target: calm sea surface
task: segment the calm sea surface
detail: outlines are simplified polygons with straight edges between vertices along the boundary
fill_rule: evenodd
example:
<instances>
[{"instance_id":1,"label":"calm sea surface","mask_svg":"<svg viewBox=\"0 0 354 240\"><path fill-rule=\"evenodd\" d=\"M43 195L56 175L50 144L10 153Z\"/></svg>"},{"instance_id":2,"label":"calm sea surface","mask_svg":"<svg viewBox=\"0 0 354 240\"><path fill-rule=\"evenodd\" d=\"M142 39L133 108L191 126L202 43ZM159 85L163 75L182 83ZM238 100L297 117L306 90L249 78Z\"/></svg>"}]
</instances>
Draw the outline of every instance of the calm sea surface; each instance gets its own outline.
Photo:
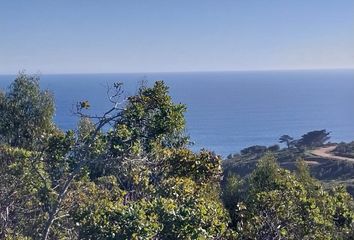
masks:
<instances>
[{"instance_id":1,"label":"calm sea surface","mask_svg":"<svg viewBox=\"0 0 354 240\"><path fill-rule=\"evenodd\" d=\"M41 87L50 89L54 93L56 101L56 112L55 121L59 127L66 129L75 128L78 118L72 114L73 107L77 101L88 100L92 108L92 112L101 113L110 106L106 96L106 85L118 81L124 82L127 95L134 94L141 80L146 80L149 86L156 80L164 80L170 88L170 92L175 102L186 103L188 110L186 114L187 124L187 131L191 138L195 142L194 149L207 148L225 156L230 153L234 153L245 147L256 144L269 145L276 143L278 138L283 134L299 137L310 130L325 129L332 132L332 141L350 141L354 139L354 70L323 70L321 71L278 71L256 72L215 72L193 73L159 73L137 74L97 74L41 75ZM0 75L0 87L5 89L12 80L14 76Z\"/></svg>"}]
</instances>

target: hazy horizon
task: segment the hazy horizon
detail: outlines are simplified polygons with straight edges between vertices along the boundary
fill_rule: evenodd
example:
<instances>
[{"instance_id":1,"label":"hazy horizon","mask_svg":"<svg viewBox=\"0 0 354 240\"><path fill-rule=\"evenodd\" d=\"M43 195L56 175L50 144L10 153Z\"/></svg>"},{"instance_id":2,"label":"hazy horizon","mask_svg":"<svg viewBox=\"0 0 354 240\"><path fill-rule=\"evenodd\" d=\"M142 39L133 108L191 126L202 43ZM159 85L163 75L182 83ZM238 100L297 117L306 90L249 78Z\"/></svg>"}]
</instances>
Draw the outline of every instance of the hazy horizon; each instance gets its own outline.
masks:
<instances>
[{"instance_id":1,"label":"hazy horizon","mask_svg":"<svg viewBox=\"0 0 354 240\"><path fill-rule=\"evenodd\" d=\"M15 76L22 72L32 75L32 74L37 75L92 75L119 74L144 74L167 73L173 73L177 74L182 73L180 74L187 73L185 74L192 73L190 74L197 73L220 73L224 72L226 73L231 72L229 73L236 72L234 73L241 72L275 72L298 71L354 71L354 67L352 68L317 68L285 69L255 69L233 70L208 70L200 71L196 70L186 71L161 71L139 72L50 72L48 73L39 71L35 72L30 72L26 70L20 70L15 73L0 73L0 75L7 76L5 75L11 76Z\"/></svg>"}]
</instances>

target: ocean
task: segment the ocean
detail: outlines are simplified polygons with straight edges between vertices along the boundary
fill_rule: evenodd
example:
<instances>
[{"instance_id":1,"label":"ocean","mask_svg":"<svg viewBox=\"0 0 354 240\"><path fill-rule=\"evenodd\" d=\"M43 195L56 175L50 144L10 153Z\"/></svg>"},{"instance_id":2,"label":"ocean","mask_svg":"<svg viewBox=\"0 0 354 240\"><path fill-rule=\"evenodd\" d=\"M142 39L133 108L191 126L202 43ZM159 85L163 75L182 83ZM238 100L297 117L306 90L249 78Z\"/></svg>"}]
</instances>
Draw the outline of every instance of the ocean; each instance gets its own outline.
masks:
<instances>
[{"instance_id":1,"label":"ocean","mask_svg":"<svg viewBox=\"0 0 354 240\"><path fill-rule=\"evenodd\" d=\"M91 106L91 113L101 113L110 107L106 92L107 85L117 82L123 82L125 87L125 94L130 95L135 93L142 81L151 86L155 80L164 80L170 88L170 93L176 103L183 103L187 105L186 119L187 123L187 132L194 144L192 147L195 151L204 148L214 151L224 157L231 153L236 153L246 147L253 145L268 145L276 144L281 135L286 134L298 138L308 131L324 129L331 131L331 142L354 141L354 70L304 70L300 71L260 71L218 72L171 73L97 74L81 74L41 75L41 87L51 90L54 94L56 102L55 123L64 130L75 128L78 120L72 112L77 101L88 100ZM0 87L5 90L15 76L7 75L0 75Z\"/></svg>"}]
</instances>

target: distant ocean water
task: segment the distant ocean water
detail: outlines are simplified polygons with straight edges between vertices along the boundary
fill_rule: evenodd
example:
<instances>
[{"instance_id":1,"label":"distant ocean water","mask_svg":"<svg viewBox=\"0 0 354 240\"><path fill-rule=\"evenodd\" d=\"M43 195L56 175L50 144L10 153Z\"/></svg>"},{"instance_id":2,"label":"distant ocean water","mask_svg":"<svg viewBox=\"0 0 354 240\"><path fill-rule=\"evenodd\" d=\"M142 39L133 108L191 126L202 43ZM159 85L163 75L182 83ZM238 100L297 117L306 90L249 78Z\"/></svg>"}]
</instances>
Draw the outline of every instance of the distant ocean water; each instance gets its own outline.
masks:
<instances>
[{"instance_id":1,"label":"distant ocean water","mask_svg":"<svg viewBox=\"0 0 354 240\"><path fill-rule=\"evenodd\" d=\"M319 129L326 129L332 132L331 142L354 141L354 70L308 70L306 71L223 72L178 73L119 74L79 74L41 75L41 86L50 90L54 93L56 102L56 112L55 121L60 128L65 129L75 128L78 118L72 114L73 107L77 101L86 100L90 101L92 113L101 113L110 106L106 96L106 85L118 81L125 83L126 94L135 94L141 80L146 80L148 85L152 85L155 80L164 80L170 88L170 92L175 102L187 104L187 132L195 143L192 149L206 148L224 156L251 145L269 145L277 143L279 137L283 134L288 134L296 138L309 131ZM16 76L0 75L0 87L5 89Z\"/></svg>"}]
</instances>

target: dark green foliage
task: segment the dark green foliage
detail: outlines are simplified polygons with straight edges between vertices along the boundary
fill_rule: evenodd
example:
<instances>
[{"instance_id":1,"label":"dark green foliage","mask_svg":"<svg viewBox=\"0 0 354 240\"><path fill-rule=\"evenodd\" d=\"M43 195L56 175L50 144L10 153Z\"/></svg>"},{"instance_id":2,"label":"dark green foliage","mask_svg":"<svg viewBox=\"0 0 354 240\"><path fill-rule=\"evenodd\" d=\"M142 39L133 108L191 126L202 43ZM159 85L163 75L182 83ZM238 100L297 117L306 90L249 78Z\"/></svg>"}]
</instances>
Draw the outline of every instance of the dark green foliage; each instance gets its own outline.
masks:
<instances>
[{"instance_id":1,"label":"dark green foliage","mask_svg":"<svg viewBox=\"0 0 354 240\"><path fill-rule=\"evenodd\" d=\"M113 188L108 189L97 184L92 184L85 193L81 194L81 199L78 207L73 214L77 223L78 232L81 239L188 239L211 238L222 236L226 230L227 214L224 210L220 201L208 197L204 191L205 187L199 186L193 181L187 178L170 178L169 180L162 183L158 192L154 194L153 199L141 199L127 202L124 197L125 193L120 191L117 184L113 183Z\"/></svg>"},{"instance_id":2,"label":"dark green foliage","mask_svg":"<svg viewBox=\"0 0 354 240\"><path fill-rule=\"evenodd\" d=\"M0 138L3 143L16 147L20 147L29 149L33 149L37 145L47 139L49 134L54 131L54 125L52 121L54 110L54 103L52 94L47 91L41 91L39 84L39 77L35 76L31 76L20 73L8 89L8 92L0 94L0 113L1 117L0 122Z\"/></svg>"},{"instance_id":3,"label":"dark green foliage","mask_svg":"<svg viewBox=\"0 0 354 240\"><path fill-rule=\"evenodd\" d=\"M300 167L298 177L286 170L280 168L273 157L268 155L261 160L252 174L246 179L242 180L238 180L234 177L226 181L223 200L225 201L225 206L229 209L233 224L232 227L239 231L241 239L350 239L354 225L354 216L353 201L348 194L341 189L334 189L330 192L324 191L319 183L310 178L306 168ZM298 166L303 166L301 162Z\"/></svg>"},{"instance_id":4,"label":"dark green foliage","mask_svg":"<svg viewBox=\"0 0 354 240\"><path fill-rule=\"evenodd\" d=\"M280 146L276 144L271 146L270 146L266 149L271 152L276 152L280 150Z\"/></svg>"},{"instance_id":5,"label":"dark green foliage","mask_svg":"<svg viewBox=\"0 0 354 240\"><path fill-rule=\"evenodd\" d=\"M198 185L193 180L186 178L172 178L163 183L162 198L157 199L157 208L156 210L163 228L161 232L158 234L158 238L163 239L207 239L220 238L226 234L227 226L229 220L228 215L223 207L218 195L218 191L207 185Z\"/></svg>"},{"instance_id":6,"label":"dark green foliage","mask_svg":"<svg viewBox=\"0 0 354 240\"><path fill-rule=\"evenodd\" d=\"M324 143L330 139L330 132L328 132L324 129L322 130L317 130L309 132L305 134L297 141L296 145L302 147L319 147L323 145Z\"/></svg>"},{"instance_id":7,"label":"dark green foliage","mask_svg":"<svg viewBox=\"0 0 354 240\"><path fill-rule=\"evenodd\" d=\"M292 145L292 141L294 140L291 136L287 135L282 135L279 139L279 143L285 143L289 149Z\"/></svg>"},{"instance_id":8,"label":"dark green foliage","mask_svg":"<svg viewBox=\"0 0 354 240\"><path fill-rule=\"evenodd\" d=\"M200 183L213 181L219 179L221 172L221 158L213 153L203 150L198 154L193 153L191 150L185 149L180 149L172 152L170 157L165 162L169 165L168 176L185 177L190 177L195 181Z\"/></svg>"},{"instance_id":9,"label":"dark green foliage","mask_svg":"<svg viewBox=\"0 0 354 240\"><path fill-rule=\"evenodd\" d=\"M266 146L262 146L257 145L249 147L243 149L240 151L242 155L251 154L262 154L266 152L267 151L267 147Z\"/></svg>"},{"instance_id":10,"label":"dark green foliage","mask_svg":"<svg viewBox=\"0 0 354 240\"><path fill-rule=\"evenodd\" d=\"M168 94L168 88L163 81L157 81L152 88L141 87L137 95L128 98L126 107L122 112L120 120L115 123L114 130L109 134L111 146L111 151L115 154L121 154L129 149L134 153L143 152L150 152L156 143L165 147L179 147L183 146L188 142L188 138L184 136L185 121L184 114L186 107L181 104L174 104L171 98Z\"/></svg>"},{"instance_id":11,"label":"dark green foliage","mask_svg":"<svg viewBox=\"0 0 354 240\"><path fill-rule=\"evenodd\" d=\"M0 174L1 178L0 185L0 239L11 236L16 238L23 236L31 236L34 238L39 236L44 218L43 210L49 203L48 198L43 196L43 191L46 183L42 181L39 174L44 175L45 173L42 163L33 161L33 156L36 154L23 149L14 148L5 146L0 146ZM41 204L42 200L45 200L46 205Z\"/></svg>"},{"instance_id":12,"label":"dark green foliage","mask_svg":"<svg viewBox=\"0 0 354 240\"><path fill-rule=\"evenodd\" d=\"M303 151L307 148L311 148L323 146L330 138L330 132L327 132L324 128L323 130L319 130L311 131L303 135L300 139L295 139L294 141L294 138L288 135L283 135L279 138L279 142L281 143L285 143L286 144L288 149L295 148L296 148L301 151Z\"/></svg>"},{"instance_id":13,"label":"dark green foliage","mask_svg":"<svg viewBox=\"0 0 354 240\"><path fill-rule=\"evenodd\" d=\"M333 152L337 155L340 156L354 158L354 142L346 143L342 142L337 145Z\"/></svg>"}]
</instances>

